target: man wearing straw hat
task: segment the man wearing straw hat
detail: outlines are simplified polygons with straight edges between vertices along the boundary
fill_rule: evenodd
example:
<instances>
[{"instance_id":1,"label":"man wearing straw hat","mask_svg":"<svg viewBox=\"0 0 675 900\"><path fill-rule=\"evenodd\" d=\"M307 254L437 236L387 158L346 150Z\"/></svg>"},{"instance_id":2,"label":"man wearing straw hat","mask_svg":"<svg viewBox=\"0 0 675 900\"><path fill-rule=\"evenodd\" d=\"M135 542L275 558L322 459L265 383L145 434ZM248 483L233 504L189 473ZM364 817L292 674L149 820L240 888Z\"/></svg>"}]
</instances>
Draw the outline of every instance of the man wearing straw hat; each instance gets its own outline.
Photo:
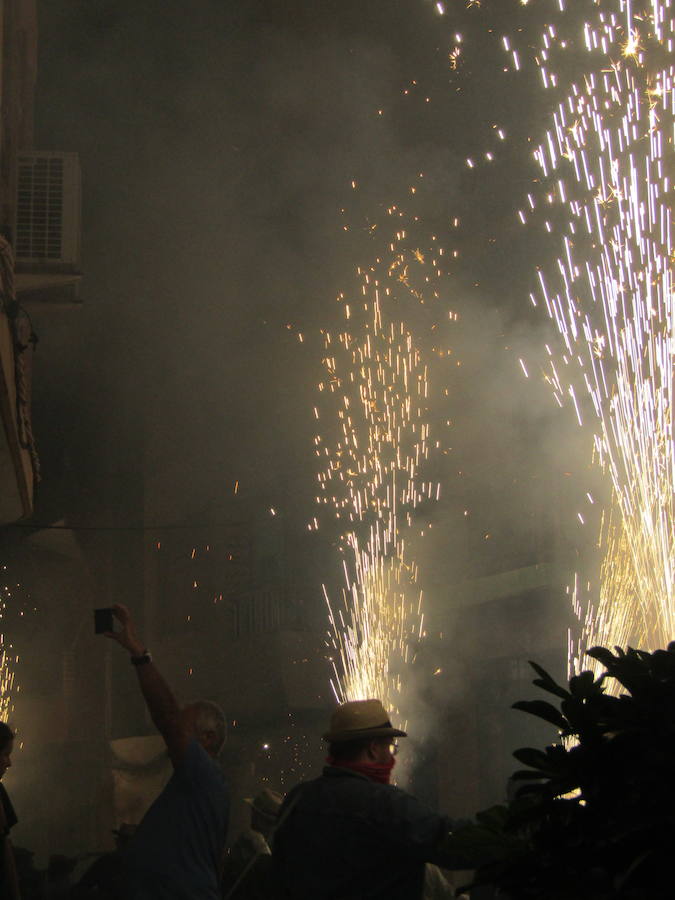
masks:
<instances>
[{"instance_id":1,"label":"man wearing straw hat","mask_svg":"<svg viewBox=\"0 0 675 900\"><path fill-rule=\"evenodd\" d=\"M270 892L270 872L271 850L268 842L272 835L283 800L283 796L268 788L264 788L254 798L245 798L244 802L251 807L250 827L241 833L229 851L225 865L222 882L224 900L232 898L239 900L261 900L268 897Z\"/></svg>"},{"instance_id":2,"label":"man wearing straw hat","mask_svg":"<svg viewBox=\"0 0 675 900\"><path fill-rule=\"evenodd\" d=\"M389 784L397 749L397 738L406 737L405 732L392 726L389 716L379 699L345 702L332 713L329 731L322 737L328 744L328 764L319 778L299 785L290 792L282 807L273 840L273 859L275 879L285 900L379 900L412 900L423 897L426 862L460 868L443 848L452 828L450 818L439 815L406 792Z\"/></svg>"}]
</instances>

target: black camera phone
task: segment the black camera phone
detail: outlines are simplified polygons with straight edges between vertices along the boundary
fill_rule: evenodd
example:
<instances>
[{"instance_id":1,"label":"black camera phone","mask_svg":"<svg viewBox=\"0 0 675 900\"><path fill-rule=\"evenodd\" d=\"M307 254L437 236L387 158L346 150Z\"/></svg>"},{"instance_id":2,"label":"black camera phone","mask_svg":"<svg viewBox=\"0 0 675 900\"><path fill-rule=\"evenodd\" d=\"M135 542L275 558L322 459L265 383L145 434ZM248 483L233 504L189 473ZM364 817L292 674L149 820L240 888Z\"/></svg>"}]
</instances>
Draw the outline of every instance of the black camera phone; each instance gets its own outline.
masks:
<instances>
[{"instance_id":1,"label":"black camera phone","mask_svg":"<svg viewBox=\"0 0 675 900\"><path fill-rule=\"evenodd\" d=\"M100 608L94 610L94 617L95 633L98 634L114 631L114 618L112 608Z\"/></svg>"}]
</instances>

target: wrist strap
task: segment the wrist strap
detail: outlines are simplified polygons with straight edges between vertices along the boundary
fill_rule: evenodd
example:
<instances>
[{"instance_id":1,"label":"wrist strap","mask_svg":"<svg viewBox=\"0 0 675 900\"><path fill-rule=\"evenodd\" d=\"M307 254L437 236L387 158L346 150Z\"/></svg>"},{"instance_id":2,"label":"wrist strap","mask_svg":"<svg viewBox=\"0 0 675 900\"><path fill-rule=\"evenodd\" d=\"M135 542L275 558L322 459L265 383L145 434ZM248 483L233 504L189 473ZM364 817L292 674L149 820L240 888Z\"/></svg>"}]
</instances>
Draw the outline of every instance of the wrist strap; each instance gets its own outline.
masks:
<instances>
[{"instance_id":1,"label":"wrist strap","mask_svg":"<svg viewBox=\"0 0 675 900\"><path fill-rule=\"evenodd\" d=\"M152 662L152 656L147 649L139 656L131 656L130 659L132 665L137 666L148 664Z\"/></svg>"}]
</instances>

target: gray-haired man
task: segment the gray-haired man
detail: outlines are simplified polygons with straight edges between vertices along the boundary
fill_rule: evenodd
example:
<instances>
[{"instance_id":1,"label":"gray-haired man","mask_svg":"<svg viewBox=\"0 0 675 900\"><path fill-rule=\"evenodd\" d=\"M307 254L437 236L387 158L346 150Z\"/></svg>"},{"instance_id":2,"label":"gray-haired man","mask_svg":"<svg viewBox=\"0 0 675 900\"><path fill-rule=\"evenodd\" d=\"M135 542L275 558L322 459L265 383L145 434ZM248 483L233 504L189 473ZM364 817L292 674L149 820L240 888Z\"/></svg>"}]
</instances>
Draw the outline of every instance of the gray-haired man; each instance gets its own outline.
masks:
<instances>
[{"instance_id":1,"label":"gray-haired man","mask_svg":"<svg viewBox=\"0 0 675 900\"><path fill-rule=\"evenodd\" d=\"M128 897L136 900L220 900L219 884L229 813L229 793L222 771L216 760L226 737L226 724L222 710L214 703L200 700L181 709L137 632L130 612L124 605L115 605L112 610L122 630L105 634L129 651L151 718L165 741L174 770L172 777L140 823L125 853L129 884Z\"/></svg>"}]
</instances>

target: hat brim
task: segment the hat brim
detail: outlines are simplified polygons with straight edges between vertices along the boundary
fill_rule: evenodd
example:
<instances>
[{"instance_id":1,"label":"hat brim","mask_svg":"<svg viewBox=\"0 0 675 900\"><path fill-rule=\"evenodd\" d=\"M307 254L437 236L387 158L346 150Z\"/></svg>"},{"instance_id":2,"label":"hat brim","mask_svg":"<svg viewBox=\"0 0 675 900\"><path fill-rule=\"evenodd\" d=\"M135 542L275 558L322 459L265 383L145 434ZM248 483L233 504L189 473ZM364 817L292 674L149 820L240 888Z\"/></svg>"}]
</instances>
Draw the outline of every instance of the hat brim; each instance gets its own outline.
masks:
<instances>
[{"instance_id":1,"label":"hat brim","mask_svg":"<svg viewBox=\"0 0 675 900\"><path fill-rule=\"evenodd\" d=\"M383 727L357 730L326 732L322 737L323 740L330 743L363 740L371 738L390 737L407 737L407 732L388 726Z\"/></svg>"},{"instance_id":2,"label":"hat brim","mask_svg":"<svg viewBox=\"0 0 675 900\"><path fill-rule=\"evenodd\" d=\"M256 798L243 798L244 802L251 807L251 809L260 815L272 819L276 819L279 810L282 804L280 803L278 807L274 812L268 809L263 809L258 805L256 803Z\"/></svg>"}]
</instances>

